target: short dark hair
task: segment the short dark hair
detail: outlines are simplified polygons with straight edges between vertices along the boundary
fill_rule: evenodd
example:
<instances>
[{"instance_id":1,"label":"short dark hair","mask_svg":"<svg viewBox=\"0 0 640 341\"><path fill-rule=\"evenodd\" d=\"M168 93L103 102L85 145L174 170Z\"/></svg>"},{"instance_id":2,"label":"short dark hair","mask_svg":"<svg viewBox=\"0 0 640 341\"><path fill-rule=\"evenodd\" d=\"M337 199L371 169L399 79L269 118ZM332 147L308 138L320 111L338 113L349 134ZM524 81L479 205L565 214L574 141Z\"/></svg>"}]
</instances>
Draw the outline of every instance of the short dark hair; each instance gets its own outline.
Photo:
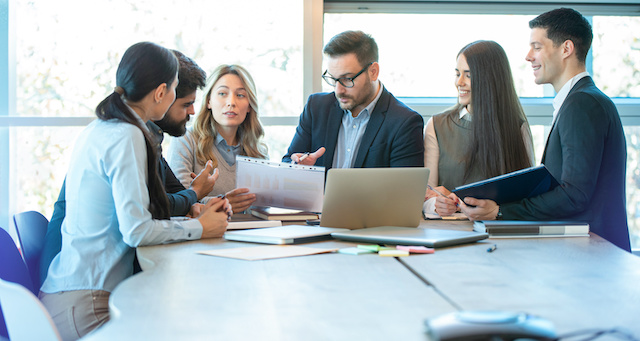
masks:
<instances>
[{"instance_id":1,"label":"short dark hair","mask_svg":"<svg viewBox=\"0 0 640 341\"><path fill-rule=\"evenodd\" d=\"M578 61L585 63L587 54L591 46L593 38L592 28L587 19L574 9L568 8L559 8L542 14L530 21L529 26L531 29L536 28L541 28L546 29L548 38L553 41L554 46L558 46L567 40L571 40L574 44Z\"/></svg>"},{"instance_id":2,"label":"short dark hair","mask_svg":"<svg viewBox=\"0 0 640 341\"><path fill-rule=\"evenodd\" d=\"M340 56L351 53L355 53L358 61L362 66L378 61L378 47L372 36L361 31L345 31L334 36L325 46L323 52L331 57Z\"/></svg>"},{"instance_id":3,"label":"short dark hair","mask_svg":"<svg viewBox=\"0 0 640 341\"><path fill-rule=\"evenodd\" d=\"M173 53L179 61L179 68L178 75L179 83L176 89L176 98L182 98L205 86L206 82L206 72L196 64L193 60L177 50L172 50Z\"/></svg>"}]
</instances>

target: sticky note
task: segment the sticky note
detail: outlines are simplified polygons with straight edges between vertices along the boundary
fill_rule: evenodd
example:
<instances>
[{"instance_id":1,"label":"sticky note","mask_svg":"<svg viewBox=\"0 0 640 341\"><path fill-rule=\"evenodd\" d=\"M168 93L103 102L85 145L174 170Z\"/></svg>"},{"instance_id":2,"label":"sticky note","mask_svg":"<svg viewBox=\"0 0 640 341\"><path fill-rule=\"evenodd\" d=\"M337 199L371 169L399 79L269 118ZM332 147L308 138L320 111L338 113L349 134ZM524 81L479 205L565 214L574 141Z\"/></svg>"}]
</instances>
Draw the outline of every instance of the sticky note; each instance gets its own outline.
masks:
<instances>
[{"instance_id":1,"label":"sticky note","mask_svg":"<svg viewBox=\"0 0 640 341\"><path fill-rule=\"evenodd\" d=\"M343 248L338 250L338 252L343 254L358 255L365 254L374 253L375 251L368 250L355 247L350 247L348 248Z\"/></svg>"},{"instance_id":2,"label":"sticky note","mask_svg":"<svg viewBox=\"0 0 640 341\"><path fill-rule=\"evenodd\" d=\"M357 245L358 250L359 249L368 250L372 252L377 252L380 250L380 246L378 245Z\"/></svg>"},{"instance_id":3,"label":"sticky note","mask_svg":"<svg viewBox=\"0 0 640 341\"><path fill-rule=\"evenodd\" d=\"M435 252L436 251L432 248L428 248L424 246L406 246L398 245L395 247L399 250L407 251L411 253L415 253L430 254Z\"/></svg>"},{"instance_id":4,"label":"sticky note","mask_svg":"<svg viewBox=\"0 0 640 341\"><path fill-rule=\"evenodd\" d=\"M409 252L408 251L398 250L380 250L378 254L383 257L400 257L409 256Z\"/></svg>"}]
</instances>

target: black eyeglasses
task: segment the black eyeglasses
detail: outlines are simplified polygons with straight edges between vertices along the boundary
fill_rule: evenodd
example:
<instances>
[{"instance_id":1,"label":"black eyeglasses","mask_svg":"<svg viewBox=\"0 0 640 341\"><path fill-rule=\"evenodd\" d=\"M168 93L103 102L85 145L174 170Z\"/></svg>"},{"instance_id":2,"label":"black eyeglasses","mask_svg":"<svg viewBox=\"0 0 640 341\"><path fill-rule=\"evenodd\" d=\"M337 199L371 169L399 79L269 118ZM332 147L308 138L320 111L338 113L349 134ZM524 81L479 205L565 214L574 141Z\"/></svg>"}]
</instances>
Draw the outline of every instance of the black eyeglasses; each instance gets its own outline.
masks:
<instances>
[{"instance_id":1,"label":"black eyeglasses","mask_svg":"<svg viewBox=\"0 0 640 341\"><path fill-rule=\"evenodd\" d=\"M355 76L351 77L345 77L335 78L329 75L328 74L328 70L327 70L323 73L322 77L330 86L335 87L338 82L343 86L347 88L352 88L354 85L354 79L367 70L367 68L373 64L373 62L371 62L365 66L362 70L358 72Z\"/></svg>"}]
</instances>

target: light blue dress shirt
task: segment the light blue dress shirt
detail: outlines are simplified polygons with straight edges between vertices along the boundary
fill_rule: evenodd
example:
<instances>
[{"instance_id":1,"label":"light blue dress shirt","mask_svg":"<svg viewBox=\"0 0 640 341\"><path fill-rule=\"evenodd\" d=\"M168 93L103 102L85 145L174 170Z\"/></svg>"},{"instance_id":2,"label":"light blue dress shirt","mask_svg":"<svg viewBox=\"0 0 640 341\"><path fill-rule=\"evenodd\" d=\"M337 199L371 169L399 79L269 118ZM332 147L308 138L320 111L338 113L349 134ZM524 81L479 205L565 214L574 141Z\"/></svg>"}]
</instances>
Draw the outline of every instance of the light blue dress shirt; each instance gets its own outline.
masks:
<instances>
[{"instance_id":1,"label":"light blue dress shirt","mask_svg":"<svg viewBox=\"0 0 640 341\"><path fill-rule=\"evenodd\" d=\"M332 168L352 168L354 164L361 142L367 126L370 119L370 115L382 94L383 84L379 82L379 87L378 92L374 100L363 109L357 117L353 117L350 110L344 110L342 121L338 136Z\"/></svg>"},{"instance_id":2,"label":"light blue dress shirt","mask_svg":"<svg viewBox=\"0 0 640 341\"><path fill-rule=\"evenodd\" d=\"M216 139L216 147L223 159L231 166L235 165L237 155L240 155L241 149L240 144L233 146L229 146L224 138L219 134L217 134Z\"/></svg>"},{"instance_id":3,"label":"light blue dress shirt","mask_svg":"<svg viewBox=\"0 0 640 341\"><path fill-rule=\"evenodd\" d=\"M103 290L111 292L120 282L132 275L135 247L192 239L199 239L202 234L202 224L196 219L186 221L154 220L148 209L150 201L147 186L147 157L144 137L142 131L134 125L115 120L105 121L96 118L80 135L75 145L66 179L66 192L67 212L61 228L62 236L62 249L52 262L41 290L47 293L74 290Z\"/></svg>"}]
</instances>

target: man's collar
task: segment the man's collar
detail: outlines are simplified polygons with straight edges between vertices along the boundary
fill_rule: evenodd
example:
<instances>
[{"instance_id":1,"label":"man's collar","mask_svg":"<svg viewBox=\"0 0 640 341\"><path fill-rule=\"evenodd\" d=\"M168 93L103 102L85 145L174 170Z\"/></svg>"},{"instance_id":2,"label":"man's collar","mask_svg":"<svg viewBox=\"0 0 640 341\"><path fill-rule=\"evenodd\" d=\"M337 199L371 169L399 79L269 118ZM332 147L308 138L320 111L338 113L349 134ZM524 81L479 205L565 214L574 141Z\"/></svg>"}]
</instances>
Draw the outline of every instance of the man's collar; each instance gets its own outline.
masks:
<instances>
[{"instance_id":1,"label":"man's collar","mask_svg":"<svg viewBox=\"0 0 640 341\"><path fill-rule=\"evenodd\" d=\"M568 81L567 81L556 95L553 101L554 110L558 110L568 95L570 91L575 85L578 81L585 77L589 76L589 73L585 71L578 74L573 77Z\"/></svg>"}]
</instances>

